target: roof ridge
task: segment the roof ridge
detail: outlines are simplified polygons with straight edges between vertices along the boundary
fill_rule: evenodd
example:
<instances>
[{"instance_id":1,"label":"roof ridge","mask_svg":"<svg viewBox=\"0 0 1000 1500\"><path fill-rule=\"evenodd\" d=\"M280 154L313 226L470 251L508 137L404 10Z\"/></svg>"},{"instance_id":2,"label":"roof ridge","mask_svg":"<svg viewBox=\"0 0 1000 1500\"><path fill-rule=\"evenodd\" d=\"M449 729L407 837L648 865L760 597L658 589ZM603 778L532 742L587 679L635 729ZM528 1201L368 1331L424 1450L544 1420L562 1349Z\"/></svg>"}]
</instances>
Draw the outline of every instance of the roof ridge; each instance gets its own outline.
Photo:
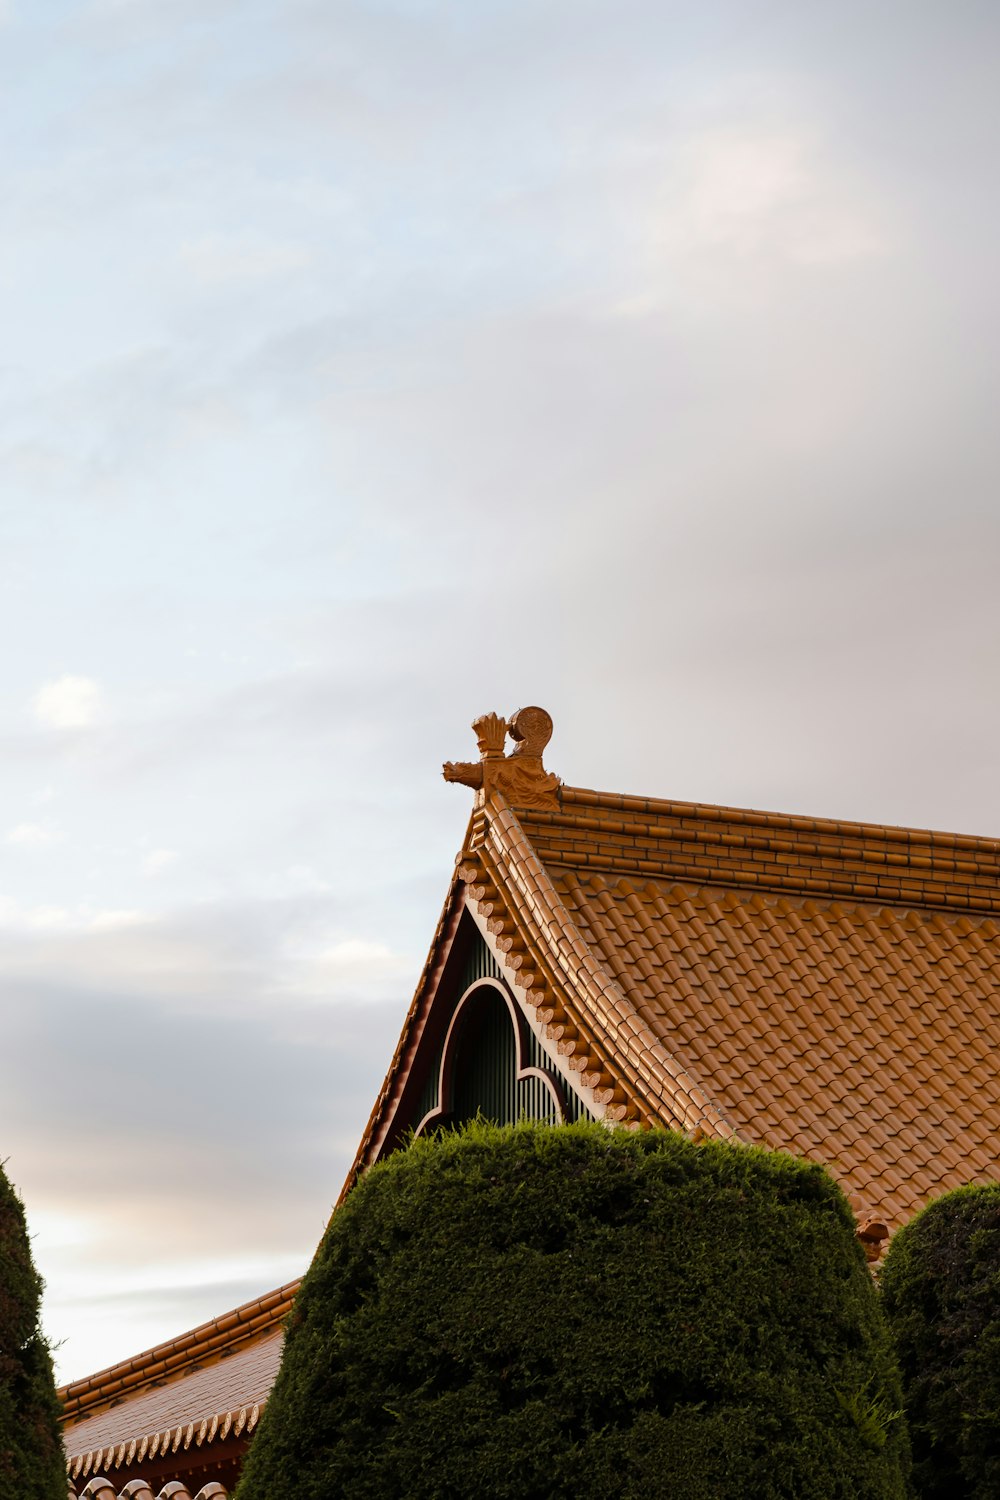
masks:
<instances>
[{"instance_id":1,"label":"roof ridge","mask_svg":"<svg viewBox=\"0 0 1000 1500\"><path fill-rule=\"evenodd\" d=\"M954 833L940 830L846 819L819 818L718 804L646 797L630 794L604 793L591 789L562 785L559 791L559 801L624 811L694 816L712 820L725 820L757 826L830 834L844 837L852 834L874 836L939 847L981 851L1000 856L1000 837Z\"/></svg>"},{"instance_id":2,"label":"roof ridge","mask_svg":"<svg viewBox=\"0 0 1000 1500\"><path fill-rule=\"evenodd\" d=\"M522 809L523 820L543 864L657 880L667 879L893 905L993 915L1000 912L1000 840L881 825L850 823L699 804L600 794L577 788L562 788L557 807Z\"/></svg>"},{"instance_id":3,"label":"roof ridge","mask_svg":"<svg viewBox=\"0 0 1000 1500\"><path fill-rule=\"evenodd\" d=\"M650 1034L623 987L607 970L568 910L515 812L500 791L492 791L487 806L490 812L483 818L480 857L486 848L505 858L505 889L516 895L534 917L551 965L559 971L563 993L581 997L590 1013L588 1031L597 1029L604 1035L624 1034L626 1046ZM634 1067L628 1086L649 1106L651 1089L687 1128L742 1140L740 1132L720 1106L673 1055L661 1046L658 1050L659 1080ZM620 1051L616 1062L620 1073L624 1059ZM587 1044L596 1047L591 1034ZM526 913L522 910L517 915L523 921Z\"/></svg>"},{"instance_id":4,"label":"roof ridge","mask_svg":"<svg viewBox=\"0 0 1000 1500\"><path fill-rule=\"evenodd\" d=\"M290 1309L301 1279L296 1279L195 1328L97 1372L60 1387L57 1393L64 1406L63 1420L74 1420L97 1407L168 1376L175 1375L200 1359L217 1355L226 1347L239 1342L280 1322Z\"/></svg>"}]
</instances>

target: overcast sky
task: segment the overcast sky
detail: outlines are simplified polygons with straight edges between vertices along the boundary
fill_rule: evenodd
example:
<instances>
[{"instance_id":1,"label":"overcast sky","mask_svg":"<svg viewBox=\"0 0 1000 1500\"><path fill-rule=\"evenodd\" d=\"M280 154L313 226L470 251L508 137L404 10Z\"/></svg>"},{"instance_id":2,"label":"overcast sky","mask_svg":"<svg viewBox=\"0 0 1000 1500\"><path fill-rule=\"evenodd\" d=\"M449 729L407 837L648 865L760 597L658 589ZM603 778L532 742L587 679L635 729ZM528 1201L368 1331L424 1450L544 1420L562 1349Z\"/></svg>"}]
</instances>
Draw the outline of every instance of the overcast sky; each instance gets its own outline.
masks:
<instances>
[{"instance_id":1,"label":"overcast sky","mask_svg":"<svg viewBox=\"0 0 1000 1500\"><path fill-rule=\"evenodd\" d=\"M469 813L469 793L440 781L440 762L475 755L470 718L539 701L554 714L550 767L577 786L1000 835L997 65L1000 15L994 0L685 0L3 0L0 4L0 759L0 1154L26 1202L63 1379L86 1374L293 1277L306 1265L353 1155L423 961Z\"/></svg>"}]
</instances>

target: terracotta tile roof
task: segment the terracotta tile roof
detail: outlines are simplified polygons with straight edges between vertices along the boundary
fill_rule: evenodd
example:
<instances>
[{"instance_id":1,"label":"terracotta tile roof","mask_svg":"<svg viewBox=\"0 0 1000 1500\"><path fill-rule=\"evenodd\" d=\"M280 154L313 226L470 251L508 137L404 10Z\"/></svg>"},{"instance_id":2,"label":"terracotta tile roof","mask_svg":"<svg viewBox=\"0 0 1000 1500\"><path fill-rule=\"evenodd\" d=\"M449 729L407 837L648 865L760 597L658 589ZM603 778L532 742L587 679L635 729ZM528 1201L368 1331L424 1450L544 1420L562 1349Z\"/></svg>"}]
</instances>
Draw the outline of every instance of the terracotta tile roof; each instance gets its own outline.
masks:
<instances>
[{"instance_id":1,"label":"terracotta tile roof","mask_svg":"<svg viewBox=\"0 0 1000 1500\"><path fill-rule=\"evenodd\" d=\"M291 1307L293 1298L299 1284L296 1280L201 1325L192 1330L94 1374L69 1383L59 1390L67 1423L76 1424L83 1417L112 1405L117 1406L147 1388L160 1388L169 1380L229 1355L243 1343L280 1328Z\"/></svg>"},{"instance_id":2,"label":"terracotta tile roof","mask_svg":"<svg viewBox=\"0 0 1000 1500\"><path fill-rule=\"evenodd\" d=\"M103 1475L90 1479L78 1492L71 1483L68 1490L68 1500L228 1500L228 1491L221 1483L210 1482L202 1486L193 1497L190 1489L180 1481L171 1481L159 1489L155 1483L152 1487L141 1480L128 1481L120 1491Z\"/></svg>"},{"instance_id":3,"label":"terracotta tile roof","mask_svg":"<svg viewBox=\"0 0 1000 1500\"><path fill-rule=\"evenodd\" d=\"M174 1339L97 1374L64 1387L59 1393L64 1405L64 1438L70 1481L85 1481L90 1476L131 1468L134 1464L231 1442L253 1431L280 1363L283 1322L298 1283L293 1282Z\"/></svg>"},{"instance_id":4,"label":"terracotta tile roof","mask_svg":"<svg viewBox=\"0 0 1000 1500\"><path fill-rule=\"evenodd\" d=\"M568 1068L595 1113L724 1135L807 1154L832 1166L859 1209L898 1225L930 1195L971 1179L999 1177L1000 1087L995 1063L1000 1033L1000 841L614 796L563 787L554 808L513 811L498 792L484 799L474 817L461 870L468 906L563 1068Z\"/></svg>"},{"instance_id":5,"label":"terracotta tile roof","mask_svg":"<svg viewBox=\"0 0 1000 1500\"><path fill-rule=\"evenodd\" d=\"M921 830L812 819L721 807L613 795L562 787L557 810L524 812L524 823L534 848L545 863L660 878L680 879L893 903L1000 913L1000 841Z\"/></svg>"},{"instance_id":6,"label":"terracotta tile roof","mask_svg":"<svg viewBox=\"0 0 1000 1500\"><path fill-rule=\"evenodd\" d=\"M246 1342L226 1358L217 1358L203 1368L193 1368L158 1387L147 1387L115 1406L109 1407L65 1428L64 1437L71 1477L121 1467L135 1461L136 1453L129 1454L133 1442L153 1457L216 1442L253 1430L277 1372L282 1346L282 1329L276 1326L252 1341Z\"/></svg>"},{"instance_id":7,"label":"terracotta tile roof","mask_svg":"<svg viewBox=\"0 0 1000 1500\"><path fill-rule=\"evenodd\" d=\"M348 1183L395 1141L410 1071L433 1009L436 989L463 910L470 914L546 1053L594 1115L628 1124L663 1123L692 1132L729 1136L815 1156L838 1173L861 1218L898 1225L930 1196L969 1179L1000 1177L994 1142L1000 1130L1000 1097L995 1060L1000 1029L1000 840L618 795L562 786L541 764L552 720L531 708L509 721L487 714L474 723L482 760L445 765L445 778L476 788L476 806L430 957ZM870 1252L885 1226L875 1221L866 1233ZM505 757L505 734L518 743ZM533 741L524 754L528 718Z\"/></svg>"},{"instance_id":8,"label":"terracotta tile roof","mask_svg":"<svg viewBox=\"0 0 1000 1500\"><path fill-rule=\"evenodd\" d=\"M745 1139L801 1152L829 1164L858 1198L858 1205L898 1223L911 1215L930 1193L976 1176L995 1174L1000 1092L995 1060L1000 1042L1000 944L996 922L965 920L941 913L660 882L639 882L568 872L556 882L559 893L606 968L624 986L651 1033L709 1088L725 1116Z\"/></svg>"},{"instance_id":9,"label":"terracotta tile roof","mask_svg":"<svg viewBox=\"0 0 1000 1500\"><path fill-rule=\"evenodd\" d=\"M447 765L446 778L477 788L476 806L423 973L345 1187L398 1140L421 1082L419 1060L433 1051L435 1003L470 917L507 980L543 1050L594 1115L630 1125L654 1123L791 1150L828 1163L852 1198L868 1253L929 1197L968 1180L1000 1177L995 1143L1000 1133L1000 841L591 792L562 786L541 764L552 721L530 708L508 723L491 714L476 721L482 761ZM142 1446L213 1443L225 1420L250 1423L274 1377L280 1350L280 1327L296 1282L201 1329L65 1389L70 1421L66 1441L77 1476L131 1463ZM506 732L519 747L503 756Z\"/></svg>"}]
</instances>

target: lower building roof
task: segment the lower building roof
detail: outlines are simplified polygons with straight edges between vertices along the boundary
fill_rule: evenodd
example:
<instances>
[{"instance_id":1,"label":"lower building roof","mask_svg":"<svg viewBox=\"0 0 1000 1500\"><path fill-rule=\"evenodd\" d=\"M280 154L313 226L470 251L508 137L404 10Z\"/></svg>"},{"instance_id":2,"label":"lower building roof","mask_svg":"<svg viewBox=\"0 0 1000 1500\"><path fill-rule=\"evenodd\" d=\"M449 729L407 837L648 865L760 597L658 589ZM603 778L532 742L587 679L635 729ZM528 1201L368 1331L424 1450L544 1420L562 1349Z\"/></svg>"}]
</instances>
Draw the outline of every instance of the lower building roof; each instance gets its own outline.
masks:
<instances>
[{"instance_id":1,"label":"lower building roof","mask_svg":"<svg viewBox=\"0 0 1000 1500\"><path fill-rule=\"evenodd\" d=\"M63 1387L59 1393L64 1405L64 1438L70 1481L86 1481L88 1476L121 1474L143 1465L187 1463L197 1468L209 1459L209 1450L220 1458L245 1443L257 1422L280 1363L284 1319L298 1283L293 1282L184 1334L96 1374Z\"/></svg>"}]
</instances>

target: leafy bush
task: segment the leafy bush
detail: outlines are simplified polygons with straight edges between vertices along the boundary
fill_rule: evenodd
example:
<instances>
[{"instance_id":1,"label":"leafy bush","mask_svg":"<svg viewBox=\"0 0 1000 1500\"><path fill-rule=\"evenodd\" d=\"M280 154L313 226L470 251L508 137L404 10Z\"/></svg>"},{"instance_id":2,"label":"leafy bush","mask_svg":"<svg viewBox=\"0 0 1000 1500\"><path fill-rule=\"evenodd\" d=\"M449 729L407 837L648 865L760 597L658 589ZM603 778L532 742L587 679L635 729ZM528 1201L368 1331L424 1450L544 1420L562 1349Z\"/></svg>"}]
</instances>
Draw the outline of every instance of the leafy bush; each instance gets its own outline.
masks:
<instances>
[{"instance_id":1,"label":"leafy bush","mask_svg":"<svg viewBox=\"0 0 1000 1500\"><path fill-rule=\"evenodd\" d=\"M896 1340L903 1379L918 1495L951 1500L994 1500L1000 1493L1000 1184L957 1189L931 1204L893 1237L880 1279L885 1310Z\"/></svg>"},{"instance_id":2,"label":"leafy bush","mask_svg":"<svg viewBox=\"0 0 1000 1500\"><path fill-rule=\"evenodd\" d=\"M283 1363L238 1488L238 1500L388 1500L451 1500L670 1496L674 1500L885 1500L906 1495L906 1447L894 1359L847 1203L822 1168L781 1155L658 1132L612 1132L596 1125L495 1127L477 1123L464 1131L414 1143L369 1172L333 1218L291 1312Z\"/></svg>"},{"instance_id":3,"label":"leafy bush","mask_svg":"<svg viewBox=\"0 0 1000 1500\"><path fill-rule=\"evenodd\" d=\"M39 1306L42 1283L33 1265L22 1203L0 1168L0 1500L66 1500L67 1486L56 1395L49 1350L39 1328Z\"/></svg>"}]
</instances>

